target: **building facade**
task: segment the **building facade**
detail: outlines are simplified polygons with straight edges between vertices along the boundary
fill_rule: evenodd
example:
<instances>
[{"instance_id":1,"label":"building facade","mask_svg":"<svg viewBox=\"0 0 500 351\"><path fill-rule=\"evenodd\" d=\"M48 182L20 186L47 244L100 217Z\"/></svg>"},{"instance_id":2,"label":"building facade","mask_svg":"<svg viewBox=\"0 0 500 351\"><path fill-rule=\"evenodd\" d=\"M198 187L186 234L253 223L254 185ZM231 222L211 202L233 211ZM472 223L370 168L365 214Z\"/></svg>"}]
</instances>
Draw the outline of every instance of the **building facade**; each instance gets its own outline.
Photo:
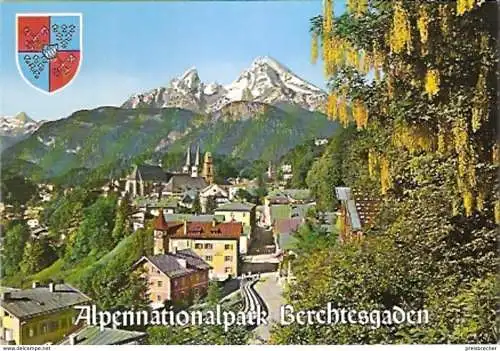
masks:
<instances>
[{"instance_id":1,"label":"building facade","mask_svg":"<svg viewBox=\"0 0 500 351\"><path fill-rule=\"evenodd\" d=\"M226 279L231 276L234 277L238 275L239 269L238 263L240 238L243 233L243 224L234 222L230 223L220 223L214 218L211 222L203 221L172 221L166 222L163 216L158 216L155 222L155 237L154 242L155 254L161 254L169 252L177 252L187 249L191 249L207 263L211 266L209 277L213 279L222 280Z\"/></svg>"},{"instance_id":2,"label":"building facade","mask_svg":"<svg viewBox=\"0 0 500 351\"><path fill-rule=\"evenodd\" d=\"M81 326L74 324L77 310L73 307L91 302L90 298L68 284L50 284L45 288L34 283L32 289L9 291L3 291L0 303L0 344L32 345L58 342Z\"/></svg>"}]
</instances>

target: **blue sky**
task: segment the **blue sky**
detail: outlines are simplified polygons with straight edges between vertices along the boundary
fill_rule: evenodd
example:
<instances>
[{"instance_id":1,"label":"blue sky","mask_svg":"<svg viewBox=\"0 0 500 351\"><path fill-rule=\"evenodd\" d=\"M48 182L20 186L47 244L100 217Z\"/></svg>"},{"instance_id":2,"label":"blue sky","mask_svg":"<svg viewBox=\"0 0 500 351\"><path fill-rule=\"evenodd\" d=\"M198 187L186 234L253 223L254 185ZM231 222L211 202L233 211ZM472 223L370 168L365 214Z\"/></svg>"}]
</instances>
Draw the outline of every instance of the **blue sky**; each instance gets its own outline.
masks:
<instances>
[{"instance_id":1,"label":"blue sky","mask_svg":"<svg viewBox=\"0 0 500 351\"><path fill-rule=\"evenodd\" d=\"M202 81L226 84L235 80L241 71L249 66L255 57L269 55L284 64L301 77L321 87L325 86L320 62L316 65L310 64L310 50L309 19L321 12L321 1L295 1L225 2L145 2L102 3L96 2L1 4L0 36L2 40L0 59L1 92L0 115L14 115L22 110L35 119L55 119L66 117L75 111L106 105L121 105L131 94L165 85L171 79L180 75L190 67L196 66ZM48 96L30 87L19 75L15 61L15 14L24 12L81 12L83 16L83 61L79 74L71 85L54 95ZM336 1L336 14L343 9L342 1Z\"/></svg>"}]
</instances>

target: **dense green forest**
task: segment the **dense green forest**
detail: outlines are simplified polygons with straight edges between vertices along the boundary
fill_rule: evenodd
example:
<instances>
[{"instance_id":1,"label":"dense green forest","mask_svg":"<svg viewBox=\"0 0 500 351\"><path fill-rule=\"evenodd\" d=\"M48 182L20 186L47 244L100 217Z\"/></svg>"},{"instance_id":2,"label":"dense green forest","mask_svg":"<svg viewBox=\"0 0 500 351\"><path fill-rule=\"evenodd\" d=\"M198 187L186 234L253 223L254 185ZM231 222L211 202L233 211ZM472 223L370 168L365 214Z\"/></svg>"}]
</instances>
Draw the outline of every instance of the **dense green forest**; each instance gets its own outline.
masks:
<instances>
[{"instance_id":1,"label":"dense green forest","mask_svg":"<svg viewBox=\"0 0 500 351\"><path fill-rule=\"evenodd\" d=\"M348 1L348 13L334 17L332 0L326 0L323 15L312 18L313 59L321 57L331 89L328 110L330 115L346 126L354 124L355 128L343 148L340 171L341 183L365 193L380 196L383 200L381 213L362 241L314 245L295 259L293 267L297 280L287 291L286 298L297 309L321 309L329 302L358 310L384 310L398 306L405 310L427 309L430 323L421 325L399 324L372 329L368 326L343 324L324 326L275 326L272 343L284 344L445 343L496 343L498 336L495 317L497 304L496 275L498 268L496 233L499 207L495 185L497 165L495 90L497 78L496 64L497 2L487 2L478 7L475 1L442 2L418 1ZM336 186L339 178L326 171L318 173L317 182ZM353 120L346 113L347 104L353 107Z\"/></svg>"}]
</instances>

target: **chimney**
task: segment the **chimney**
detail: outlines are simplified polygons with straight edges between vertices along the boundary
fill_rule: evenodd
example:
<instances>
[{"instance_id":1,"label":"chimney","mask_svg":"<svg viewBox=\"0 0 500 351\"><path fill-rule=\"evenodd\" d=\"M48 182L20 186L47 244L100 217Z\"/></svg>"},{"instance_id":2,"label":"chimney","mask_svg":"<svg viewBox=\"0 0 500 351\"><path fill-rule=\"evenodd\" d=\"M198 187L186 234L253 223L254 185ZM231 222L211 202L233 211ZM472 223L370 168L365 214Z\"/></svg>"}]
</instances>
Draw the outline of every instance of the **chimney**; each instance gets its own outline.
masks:
<instances>
[{"instance_id":1,"label":"chimney","mask_svg":"<svg viewBox=\"0 0 500 351\"><path fill-rule=\"evenodd\" d=\"M70 345L76 345L77 343L77 335L75 332L74 334L70 334L69 337L69 341Z\"/></svg>"},{"instance_id":2,"label":"chimney","mask_svg":"<svg viewBox=\"0 0 500 351\"><path fill-rule=\"evenodd\" d=\"M49 291L52 293L55 292L55 283L51 282L48 287L49 287Z\"/></svg>"},{"instance_id":3,"label":"chimney","mask_svg":"<svg viewBox=\"0 0 500 351\"><path fill-rule=\"evenodd\" d=\"M187 261L184 259L178 258L177 260L180 265L184 268L187 268Z\"/></svg>"},{"instance_id":4,"label":"chimney","mask_svg":"<svg viewBox=\"0 0 500 351\"><path fill-rule=\"evenodd\" d=\"M1 300L7 301L7 300L11 299L11 292L10 292L5 291L1 293Z\"/></svg>"},{"instance_id":5,"label":"chimney","mask_svg":"<svg viewBox=\"0 0 500 351\"><path fill-rule=\"evenodd\" d=\"M40 287L40 283L37 281L33 281L32 284L32 288L34 289Z\"/></svg>"},{"instance_id":6,"label":"chimney","mask_svg":"<svg viewBox=\"0 0 500 351\"><path fill-rule=\"evenodd\" d=\"M183 225L184 229L184 235L186 235L188 231L188 225L187 220L184 220L184 227Z\"/></svg>"}]
</instances>

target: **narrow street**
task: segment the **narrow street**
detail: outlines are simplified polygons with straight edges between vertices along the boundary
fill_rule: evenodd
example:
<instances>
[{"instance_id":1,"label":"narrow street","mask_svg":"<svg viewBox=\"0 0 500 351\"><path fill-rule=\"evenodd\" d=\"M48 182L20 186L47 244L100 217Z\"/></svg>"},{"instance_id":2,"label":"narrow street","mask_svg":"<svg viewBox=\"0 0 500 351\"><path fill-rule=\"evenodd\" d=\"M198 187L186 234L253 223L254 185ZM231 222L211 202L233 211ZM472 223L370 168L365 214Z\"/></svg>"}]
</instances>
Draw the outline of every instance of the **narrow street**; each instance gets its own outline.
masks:
<instances>
[{"instance_id":1,"label":"narrow street","mask_svg":"<svg viewBox=\"0 0 500 351\"><path fill-rule=\"evenodd\" d=\"M268 319L269 325L260 325L254 330L255 336L254 344L263 344L268 343L270 336L270 332L273 324L279 322L280 316L280 310L282 305L285 304L285 300L282 295L283 291L283 287L278 283L277 279L278 275L277 274L265 274L254 286L255 292L261 297L262 301L266 304L266 308L268 312Z\"/></svg>"}]
</instances>

